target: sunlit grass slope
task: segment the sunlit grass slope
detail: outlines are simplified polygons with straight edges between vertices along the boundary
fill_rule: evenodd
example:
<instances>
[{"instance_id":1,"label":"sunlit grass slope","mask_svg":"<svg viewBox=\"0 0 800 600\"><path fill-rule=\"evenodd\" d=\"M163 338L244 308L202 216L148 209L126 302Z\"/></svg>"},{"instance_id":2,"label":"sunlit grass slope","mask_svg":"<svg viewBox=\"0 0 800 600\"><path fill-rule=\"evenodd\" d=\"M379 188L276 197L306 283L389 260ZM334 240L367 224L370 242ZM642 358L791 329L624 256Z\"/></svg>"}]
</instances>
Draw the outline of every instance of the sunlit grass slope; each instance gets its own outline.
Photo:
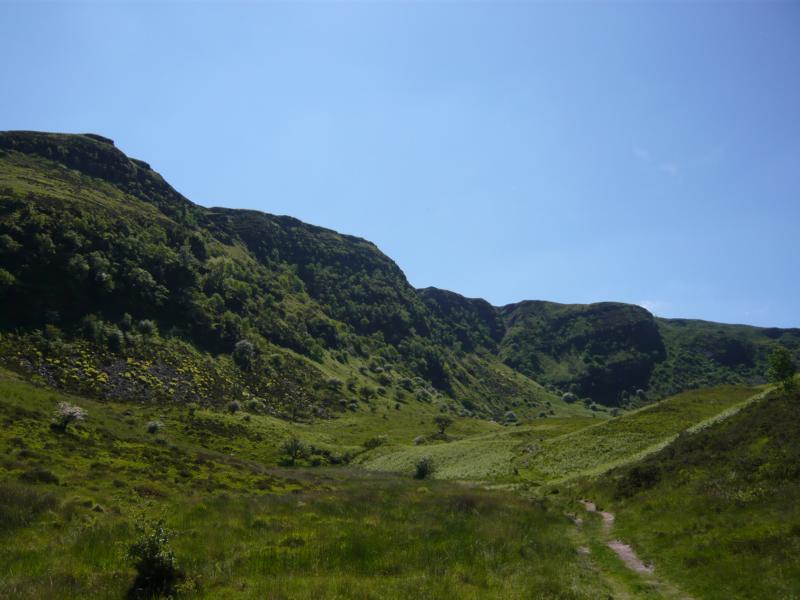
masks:
<instances>
[{"instance_id":1,"label":"sunlit grass slope","mask_svg":"<svg viewBox=\"0 0 800 600\"><path fill-rule=\"evenodd\" d=\"M681 432L740 404L757 394L762 389L745 386L722 386L714 388L688 391L647 407L578 431L549 439L544 438L532 440L516 464L518 470L525 479L540 482L566 479L580 475L597 474L614 466L635 459L639 455L656 450Z\"/></svg>"},{"instance_id":2,"label":"sunlit grass slope","mask_svg":"<svg viewBox=\"0 0 800 600\"><path fill-rule=\"evenodd\" d=\"M660 451L639 462L612 471L599 480L586 480L580 493L590 496L617 514L616 533L635 546L644 559L652 561L658 571L675 582L694 597L709 600L785 598L800 598L800 414L800 393L772 394L748 406L729 418L694 433L683 435Z\"/></svg>"},{"instance_id":3,"label":"sunlit grass slope","mask_svg":"<svg viewBox=\"0 0 800 600\"><path fill-rule=\"evenodd\" d=\"M191 416L183 409L95 401L38 388L0 371L0 598L123 598L136 575L123 554L135 536L135 523L161 516L175 533L172 544L185 577L182 598L605 598L609 592L568 541L569 521L558 511L515 494L341 468L274 468L277 442L290 432L287 424L263 416L223 415L201 410ZM75 403L89 411L87 421L60 434L49 428L52 411L60 400ZM157 418L164 426L154 434L147 433L147 424Z\"/></svg>"}]
</instances>

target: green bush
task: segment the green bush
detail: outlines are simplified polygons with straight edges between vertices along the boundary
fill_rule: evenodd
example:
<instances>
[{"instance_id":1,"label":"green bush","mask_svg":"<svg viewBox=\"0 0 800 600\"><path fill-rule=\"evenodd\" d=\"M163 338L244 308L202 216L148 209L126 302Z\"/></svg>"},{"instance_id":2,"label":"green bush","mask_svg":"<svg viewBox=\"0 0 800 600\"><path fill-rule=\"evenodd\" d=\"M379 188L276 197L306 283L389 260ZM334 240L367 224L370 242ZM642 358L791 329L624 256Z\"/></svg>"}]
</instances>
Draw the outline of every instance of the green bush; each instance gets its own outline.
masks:
<instances>
[{"instance_id":1,"label":"green bush","mask_svg":"<svg viewBox=\"0 0 800 600\"><path fill-rule=\"evenodd\" d=\"M131 589L130 597L146 598L161 595L170 595L179 581L184 577L179 568L173 551L169 545L171 534L164 526L163 520L146 523L138 527L139 538L128 548L127 557L133 564L137 572L137 577Z\"/></svg>"},{"instance_id":2,"label":"green bush","mask_svg":"<svg viewBox=\"0 0 800 600\"><path fill-rule=\"evenodd\" d=\"M434 471L434 467L432 459L428 457L422 457L416 464L414 477L421 480L425 479L432 475Z\"/></svg>"}]
</instances>

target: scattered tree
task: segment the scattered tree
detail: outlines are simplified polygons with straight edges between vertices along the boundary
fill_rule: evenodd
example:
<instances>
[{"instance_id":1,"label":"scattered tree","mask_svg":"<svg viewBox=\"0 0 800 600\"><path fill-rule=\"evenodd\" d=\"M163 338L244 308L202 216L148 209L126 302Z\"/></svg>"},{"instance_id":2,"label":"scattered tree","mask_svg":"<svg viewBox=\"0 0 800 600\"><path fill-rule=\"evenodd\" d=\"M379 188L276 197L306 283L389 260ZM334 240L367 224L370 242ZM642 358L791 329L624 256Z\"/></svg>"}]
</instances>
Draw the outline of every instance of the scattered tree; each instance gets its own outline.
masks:
<instances>
[{"instance_id":1,"label":"scattered tree","mask_svg":"<svg viewBox=\"0 0 800 600\"><path fill-rule=\"evenodd\" d=\"M247 371L251 369L255 356L255 346L249 340L243 339L236 343L233 353L233 359L237 366L243 370Z\"/></svg>"},{"instance_id":2,"label":"scattered tree","mask_svg":"<svg viewBox=\"0 0 800 600\"><path fill-rule=\"evenodd\" d=\"M445 431L454 421L447 415L441 415L436 415L433 420L435 424L438 428L441 435L445 435Z\"/></svg>"},{"instance_id":3,"label":"scattered tree","mask_svg":"<svg viewBox=\"0 0 800 600\"><path fill-rule=\"evenodd\" d=\"M782 390L787 392L792 390L795 384L794 379L796 368L790 352L783 346L776 346L769 358L768 375L770 380L781 388Z\"/></svg>"},{"instance_id":4,"label":"scattered tree","mask_svg":"<svg viewBox=\"0 0 800 600\"><path fill-rule=\"evenodd\" d=\"M83 408L73 405L67 402L60 402L55 411L54 419L52 424L53 428L64 433L70 424L85 420L87 413Z\"/></svg>"}]
</instances>

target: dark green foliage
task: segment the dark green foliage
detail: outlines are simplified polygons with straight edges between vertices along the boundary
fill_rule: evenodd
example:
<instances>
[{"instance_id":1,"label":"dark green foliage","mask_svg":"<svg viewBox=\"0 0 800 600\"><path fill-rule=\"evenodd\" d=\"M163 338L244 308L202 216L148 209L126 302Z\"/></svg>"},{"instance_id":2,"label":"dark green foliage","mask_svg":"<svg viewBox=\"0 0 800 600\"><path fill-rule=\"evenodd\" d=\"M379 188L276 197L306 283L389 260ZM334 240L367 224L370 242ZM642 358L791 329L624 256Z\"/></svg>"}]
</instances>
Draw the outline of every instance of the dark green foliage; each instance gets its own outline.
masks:
<instances>
[{"instance_id":1,"label":"dark green foliage","mask_svg":"<svg viewBox=\"0 0 800 600\"><path fill-rule=\"evenodd\" d=\"M433 419L434 423L439 430L439 435L444 435L446 430L453 422L452 418L447 415L436 415Z\"/></svg>"},{"instance_id":2,"label":"dark green foliage","mask_svg":"<svg viewBox=\"0 0 800 600\"><path fill-rule=\"evenodd\" d=\"M761 328L742 325L726 325L696 320L674 319L656 319L667 350L667 359L654 370L649 387L653 397L670 395L684 389L704 387L725 383L765 383L769 356L777 342L788 349L796 359L800 354L800 329Z\"/></svg>"},{"instance_id":3,"label":"dark green foliage","mask_svg":"<svg viewBox=\"0 0 800 600\"><path fill-rule=\"evenodd\" d=\"M381 446L387 443L389 439L384 434L380 436L376 436L369 439L363 444L364 448L368 450L376 448Z\"/></svg>"},{"instance_id":4,"label":"dark green foliage","mask_svg":"<svg viewBox=\"0 0 800 600\"><path fill-rule=\"evenodd\" d=\"M776 346L769 358L769 363L768 374L771 381L777 384L786 392L790 392L795 387L794 377L796 373L797 369L790 352L784 346Z\"/></svg>"},{"instance_id":5,"label":"dark green foliage","mask_svg":"<svg viewBox=\"0 0 800 600\"><path fill-rule=\"evenodd\" d=\"M137 577L129 593L129 598L148 598L171 594L175 586L183 576L179 568L173 551L170 546L171 533L165 528L163 520L138 525L139 537L128 549L128 558L133 564L137 572Z\"/></svg>"},{"instance_id":6,"label":"dark green foliage","mask_svg":"<svg viewBox=\"0 0 800 600\"><path fill-rule=\"evenodd\" d=\"M73 359L79 351L92 353L92 367L116 383L93 386L92 394L174 400L168 389L156 389L144 378L132 383L116 381L120 361L134 359L149 364L149 375L165 383L167 371L179 381L186 352L205 356L201 372L211 380L188 400L220 406L223 396L244 400L250 394L265 398L270 412L296 419L328 411L339 400L318 380L331 378L321 366L333 358L349 378L370 379L363 397L372 399L371 390L396 384L425 402L442 393L471 404L477 416L502 415L506 397L532 406L546 393L533 382L498 363L552 386L553 393L567 391L607 404L642 403L692 386L757 380L765 372L765 340L778 340L797 354L800 336L796 331L741 329L731 326L660 320L638 307L611 303L582 306L529 301L500 308L444 290L412 288L397 265L367 241L283 217L250 211L202 208L182 197L144 162L128 158L103 136L4 132L0 136L0 329L19 335L13 346L25 348L25 357L0 356L11 367L44 378L49 384L74 390L87 384L85 377L61 377L47 359ZM648 391L648 399L635 397L637 387Z\"/></svg>"},{"instance_id":7,"label":"dark green foliage","mask_svg":"<svg viewBox=\"0 0 800 600\"><path fill-rule=\"evenodd\" d=\"M433 314L436 334L444 344L455 347L457 344L462 351L471 352L482 348L491 352L496 352L499 344L505 334L505 326L496 309L483 299L470 299L449 291L430 287L418 290L420 296Z\"/></svg>"},{"instance_id":8,"label":"dark green foliage","mask_svg":"<svg viewBox=\"0 0 800 600\"><path fill-rule=\"evenodd\" d=\"M428 457L423 457L416 462L415 469L414 477L421 480L425 479L432 475L434 471L434 467L433 460Z\"/></svg>"},{"instance_id":9,"label":"dark green foliage","mask_svg":"<svg viewBox=\"0 0 800 600\"><path fill-rule=\"evenodd\" d=\"M289 464L294 465L296 461L306 455L307 451L307 447L300 439L295 436L293 436L283 441L280 448L282 453L284 454Z\"/></svg>"},{"instance_id":10,"label":"dark green foliage","mask_svg":"<svg viewBox=\"0 0 800 600\"><path fill-rule=\"evenodd\" d=\"M603 303L587 305L566 305L536 301L528 301L503 307L501 312L508 331L501 345L500 356L505 363L536 379L564 387L575 384L574 392L582 396L589 396L607 404L616 404L621 387L646 387L656 364L665 357L665 350L653 316L641 307L616 303Z\"/></svg>"}]
</instances>

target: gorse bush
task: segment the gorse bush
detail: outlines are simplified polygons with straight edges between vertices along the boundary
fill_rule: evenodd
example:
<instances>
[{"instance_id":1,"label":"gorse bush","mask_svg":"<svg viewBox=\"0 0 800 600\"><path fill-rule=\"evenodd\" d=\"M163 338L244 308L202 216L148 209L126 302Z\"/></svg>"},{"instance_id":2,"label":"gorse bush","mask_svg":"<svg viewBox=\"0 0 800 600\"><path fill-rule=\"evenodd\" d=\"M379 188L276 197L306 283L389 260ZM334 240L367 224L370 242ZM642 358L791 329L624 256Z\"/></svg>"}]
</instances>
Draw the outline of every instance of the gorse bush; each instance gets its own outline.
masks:
<instances>
[{"instance_id":1,"label":"gorse bush","mask_svg":"<svg viewBox=\"0 0 800 600\"><path fill-rule=\"evenodd\" d=\"M70 424L85 420L87 413L83 408L73 405L67 402L60 402L57 406L52 424L53 428L59 431L64 432Z\"/></svg>"},{"instance_id":2,"label":"gorse bush","mask_svg":"<svg viewBox=\"0 0 800 600\"><path fill-rule=\"evenodd\" d=\"M165 527L162 519L154 522L149 522L137 527L140 537L128 548L127 557L133 564L137 571L137 577L131 590L131 597L147 598L157 595L169 595L173 590L175 586L183 577L173 551L169 545L171 534Z\"/></svg>"},{"instance_id":3,"label":"gorse bush","mask_svg":"<svg viewBox=\"0 0 800 600\"><path fill-rule=\"evenodd\" d=\"M422 457L416 464L414 477L421 480L425 479L432 475L434 471L434 467L432 459L428 457Z\"/></svg>"},{"instance_id":4,"label":"gorse bush","mask_svg":"<svg viewBox=\"0 0 800 600\"><path fill-rule=\"evenodd\" d=\"M300 439L295 436L293 436L283 441L280 448L286 457L289 464L294 465L296 460L304 456L307 450L305 444Z\"/></svg>"},{"instance_id":5,"label":"gorse bush","mask_svg":"<svg viewBox=\"0 0 800 600\"><path fill-rule=\"evenodd\" d=\"M388 440L387 436L383 435L379 435L371 438L364 442L363 446L367 449L373 449L386 444Z\"/></svg>"}]
</instances>

